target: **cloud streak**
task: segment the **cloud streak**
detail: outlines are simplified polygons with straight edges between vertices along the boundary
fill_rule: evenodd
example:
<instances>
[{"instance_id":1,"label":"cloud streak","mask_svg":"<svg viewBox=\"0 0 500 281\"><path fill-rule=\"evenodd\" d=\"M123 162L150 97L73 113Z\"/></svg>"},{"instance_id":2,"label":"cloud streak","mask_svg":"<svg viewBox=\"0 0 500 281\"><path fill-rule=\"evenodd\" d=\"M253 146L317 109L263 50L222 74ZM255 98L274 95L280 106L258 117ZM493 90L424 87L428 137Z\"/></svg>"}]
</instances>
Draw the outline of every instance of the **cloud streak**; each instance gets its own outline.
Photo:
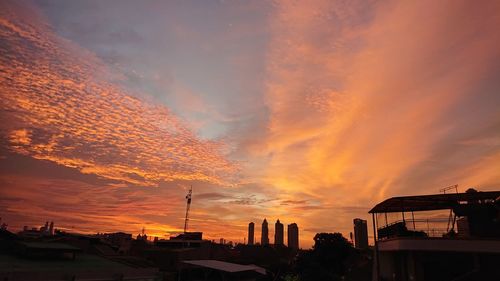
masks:
<instances>
[{"instance_id":1,"label":"cloud streak","mask_svg":"<svg viewBox=\"0 0 500 281\"><path fill-rule=\"evenodd\" d=\"M499 146L493 141L500 133L498 108L500 101L498 79L494 77L500 68L500 36L496 29L499 24L498 3L490 0L482 3L406 2L388 1L383 3L318 1L304 3L280 0L276 5L271 23L272 37L267 59L267 89L265 95L270 114L266 135L253 151L256 158L270 160L260 177L264 182L297 198L294 194L306 193L328 208L305 215L291 211L288 217L299 217L299 224L313 230L312 224L349 233L354 215L364 217L370 206L387 197L406 194L436 193L440 187L457 183L464 188L472 185L492 190L500 181L493 167L500 165ZM467 146L458 144L473 136L477 145ZM366 206L364 211L346 211L347 206ZM470 169L474 169L474 176L468 176Z\"/></svg>"}]
</instances>

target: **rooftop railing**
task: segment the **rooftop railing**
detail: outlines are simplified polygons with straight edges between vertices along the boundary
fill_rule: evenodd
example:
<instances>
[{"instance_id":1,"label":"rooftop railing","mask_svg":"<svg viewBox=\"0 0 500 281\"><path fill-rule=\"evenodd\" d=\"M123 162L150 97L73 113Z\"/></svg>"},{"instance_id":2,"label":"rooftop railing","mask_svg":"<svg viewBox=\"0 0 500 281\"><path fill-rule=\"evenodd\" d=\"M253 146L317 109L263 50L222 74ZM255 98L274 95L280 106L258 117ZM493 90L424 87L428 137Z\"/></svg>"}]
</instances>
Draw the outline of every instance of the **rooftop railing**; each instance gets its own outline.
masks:
<instances>
[{"instance_id":1,"label":"rooftop railing","mask_svg":"<svg viewBox=\"0 0 500 281\"><path fill-rule=\"evenodd\" d=\"M430 218L428 219L412 219L400 220L394 221L386 225L377 227L378 240L387 238L398 237L441 237L448 236L454 232L456 235L456 229L451 232L449 220L448 218Z\"/></svg>"}]
</instances>

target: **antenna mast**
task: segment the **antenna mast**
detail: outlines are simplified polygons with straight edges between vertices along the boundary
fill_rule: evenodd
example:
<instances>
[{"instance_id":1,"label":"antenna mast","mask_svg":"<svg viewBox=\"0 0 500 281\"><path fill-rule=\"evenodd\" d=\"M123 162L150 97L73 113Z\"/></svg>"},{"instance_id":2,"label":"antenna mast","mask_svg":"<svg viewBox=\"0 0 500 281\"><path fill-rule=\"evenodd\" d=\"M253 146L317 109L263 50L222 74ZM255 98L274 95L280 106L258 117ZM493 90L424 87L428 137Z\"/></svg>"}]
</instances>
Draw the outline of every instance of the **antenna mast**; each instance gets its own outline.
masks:
<instances>
[{"instance_id":1,"label":"antenna mast","mask_svg":"<svg viewBox=\"0 0 500 281\"><path fill-rule=\"evenodd\" d=\"M443 194L447 194L445 193L450 190L455 189L455 193L459 194L458 193L458 184L454 184L456 185L453 185L443 188L438 191L443 192Z\"/></svg>"},{"instance_id":2,"label":"antenna mast","mask_svg":"<svg viewBox=\"0 0 500 281\"><path fill-rule=\"evenodd\" d=\"M456 215L453 214L453 210L451 208L450 211L447 227L447 232L454 231L454 228L456 220ZM443 188L438 191L443 192L443 194L447 194L445 193L450 190L455 189L455 193L458 194L458 184L457 184ZM451 224L451 228L450 230L450 226Z\"/></svg>"},{"instance_id":3,"label":"antenna mast","mask_svg":"<svg viewBox=\"0 0 500 281\"><path fill-rule=\"evenodd\" d=\"M187 202L186 212L185 216L184 233L187 233L189 217L188 218L191 203L192 191L192 186L191 186L189 191L185 198L186 198Z\"/></svg>"}]
</instances>

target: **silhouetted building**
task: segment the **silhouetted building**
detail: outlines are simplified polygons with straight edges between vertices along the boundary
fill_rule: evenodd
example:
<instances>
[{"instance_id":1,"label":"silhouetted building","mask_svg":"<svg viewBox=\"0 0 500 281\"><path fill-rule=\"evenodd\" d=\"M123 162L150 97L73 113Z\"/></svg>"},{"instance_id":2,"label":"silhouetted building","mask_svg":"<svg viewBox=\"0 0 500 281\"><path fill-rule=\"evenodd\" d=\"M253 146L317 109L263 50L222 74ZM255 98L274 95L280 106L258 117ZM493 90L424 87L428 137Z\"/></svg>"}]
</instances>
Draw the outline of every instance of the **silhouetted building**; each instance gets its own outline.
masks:
<instances>
[{"instance_id":1,"label":"silhouetted building","mask_svg":"<svg viewBox=\"0 0 500 281\"><path fill-rule=\"evenodd\" d=\"M299 232L298 227L296 223L293 223L288 225L288 232L287 230L288 238L288 247L294 249L298 250L299 248Z\"/></svg>"},{"instance_id":2,"label":"silhouetted building","mask_svg":"<svg viewBox=\"0 0 500 281\"><path fill-rule=\"evenodd\" d=\"M354 233L355 247L358 249L367 249L368 247L368 240L367 221L356 217L353 221L354 225Z\"/></svg>"},{"instance_id":3,"label":"silhouetted building","mask_svg":"<svg viewBox=\"0 0 500 281\"><path fill-rule=\"evenodd\" d=\"M253 245L254 243L254 223L252 222L250 222L248 228L248 245Z\"/></svg>"},{"instance_id":4,"label":"silhouetted building","mask_svg":"<svg viewBox=\"0 0 500 281\"><path fill-rule=\"evenodd\" d=\"M205 247L206 249L211 242L208 240L194 240L174 239L160 239L162 240L158 240L153 244L159 248L179 249L192 248L200 248ZM225 244L225 239L221 239L221 244Z\"/></svg>"},{"instance_id":5,"label":"silhouetted building","mask_svg":"<svg viewBox=\"0 0 500 281\"><path fill-rule=\"evenodd\" d=\"M275 232L274 243L276 246L281 245L281 246L284 245L284 227L282 223L280 223L279 218L275 224Z\"/></svg>"},{"instance_id":6,"label":"silhouetted building","mask_svg":"<svg viewBox=\"0 0 500 281\"><path fill-rule=\"evenodd\" d=\"M28 238L37 238L49 236L53 236L55 233L54 227L54 223L52 222L51 222L49 227L49 221L46 221L45 225L39 228L34 227L30 229L28 226L24 226L22 231L18 233L21 237Z\"/></svg>"},{"instance_id":7,"label":"silhouetted building","mask_svg":"<svg viewBox=\"0 0 500 281\"><path fill-rule=\"evenodd\" d=\"M15 246L9 251L0 251L0 280L112 280L160 280L161 274L158 269L148 262L137 257L130 259L126 257L110 258L103 255L90 252L84 252L81 248L73 246L69 244L58 242L50 242L39 240L33 240L27 241L18 240L9 242Z\"/></svg>"},{"instance_id":8,"label":"silhouetted building","mask_svg":"<svg viewBox=\"0 0 500 281\"><path fill-rule=\"evenodd\" d=\"M130 250L132 242L132 234L130 234L122 232L117 232L115 233L107 233L99 234L98 237L99 237L104 241L105 241L111 245L118 250L118 253L123 254L128 253Z\"/></svg>"},{"instance_id":9,"label":"silhouetted building","mask_svg":"<svg viewBox=\"0 0 500 281\"><path fill-rule=\"evenodd\" d=\"M374 273L373 280L411 280L415 281L444 280L498 280L498 263L500 256L500 191L479 192L469 191L465 193L457 193L396 197L390 198L378 204L370 210L372 217L374 229Z\"/></svg>"},{"instance_id":10,"label":"silhouetted building","mask_svg":"<svg viewBox=\"0 0 500 281\"><path fill-rule=\"evenodd\" d=\"M52 220L49 227L49 235L53 236L54 234L54 223Z\"/></svg>"},{"instance_id":11,"label":"silhouetted building","mask_svg":"<svg viewBox=\"0 0 500 281\"><path fill-rule=\"evenodd\" d=\"M40 228L40 233L45 236L49 236L54 235L54 223L52 222L50 222L50 227L48 222L47 220L44 226Z\"/></svg>"},{"instance_id":12,"label":"silhouetted building","mask_svg":"<svg viewBox=\"0 0 500 281\"><path fill-rule=\"evenodd\" d=\"M268 229L268 224L266 219L265 218L262 224L261 235L261 245L267 245L269 244Z\"/></svg>"},{"instance_id":13,"label":"silhouetted building","mask_svg":"<svg viewBox=\"0 0 500 281\"><path fill-rule=\"evenodd\" d=\"M171 240L202 240L202 237L203 233L201 232L185 232L185 233L178 234L180 235L170 237Z\"/></svg>"},{"instance_id":14,"label":"silhouetted building","mask_svg":"<svg viewBox=\"0 0 500 281\"><path fill-rule=\"evenodd\" d=\"M143 241L148 241L148 237L147 234L138 234L136 238L136 240Z\"/></svg>"}]
</instances>

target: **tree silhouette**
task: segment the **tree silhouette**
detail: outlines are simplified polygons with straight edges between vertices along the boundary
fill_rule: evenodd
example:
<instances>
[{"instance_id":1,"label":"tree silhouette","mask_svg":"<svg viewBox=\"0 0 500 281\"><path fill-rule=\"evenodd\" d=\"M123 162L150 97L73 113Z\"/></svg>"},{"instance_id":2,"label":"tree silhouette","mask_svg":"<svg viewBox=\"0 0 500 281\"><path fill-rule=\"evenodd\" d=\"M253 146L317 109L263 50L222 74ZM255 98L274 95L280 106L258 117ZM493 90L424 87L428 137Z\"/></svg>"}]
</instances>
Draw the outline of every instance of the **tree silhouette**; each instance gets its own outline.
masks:
<instances>
[{"instance_id":1,"label":"tree silhouette","mask_svg":"<svg viewBox=\"0 0 500 281\"><path fill-rule=\"evenodd\" d=\"M346 267L345 263L354 250L351 243L339 233L317 233L314 238L315 243L312 250L302 251L297 258L296 265L296 270L300 280L314 281L333 280L341 280L341 277L346 273Z\"/></svg>"}]
</instances>

